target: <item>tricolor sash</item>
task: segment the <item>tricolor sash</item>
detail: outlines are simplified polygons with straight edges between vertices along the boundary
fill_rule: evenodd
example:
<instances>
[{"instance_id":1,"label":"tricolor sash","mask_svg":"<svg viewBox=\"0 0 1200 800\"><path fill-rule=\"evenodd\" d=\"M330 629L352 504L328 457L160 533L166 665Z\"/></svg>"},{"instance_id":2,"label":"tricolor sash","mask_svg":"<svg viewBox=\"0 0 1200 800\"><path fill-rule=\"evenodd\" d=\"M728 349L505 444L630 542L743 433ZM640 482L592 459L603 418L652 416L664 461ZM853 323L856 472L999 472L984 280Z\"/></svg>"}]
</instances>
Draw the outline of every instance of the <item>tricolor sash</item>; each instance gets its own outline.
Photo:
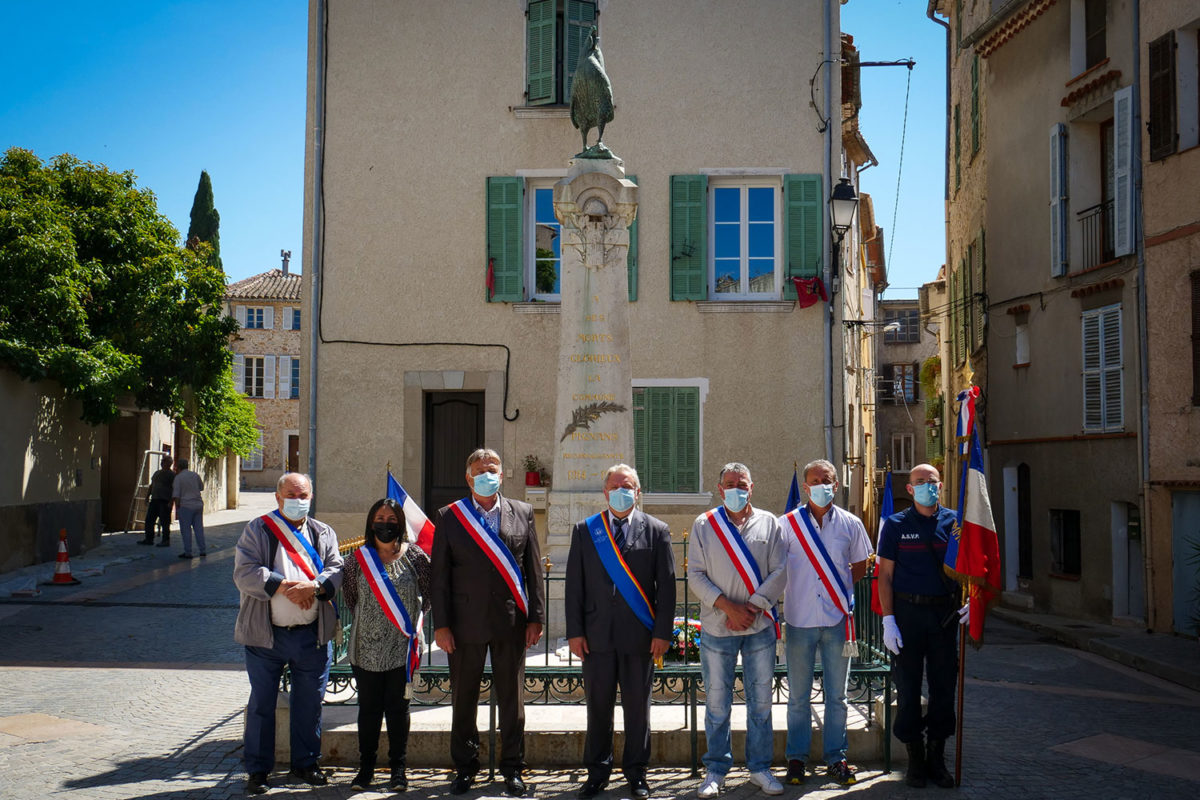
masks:
<instances>
[{"instance_id":1,"label":"tricolor sash","mask_svg":"<svg viewBox=\"0 0 1200 800\"><path fill-rule=\"evenodd\" d=\"M647 596L620 553L616 545L606 513L600 512L587 519L586 525L604 568L623 598L633 611L638 620L648 629L653 631L655 615Z\"/></svg>"},{"instance_id":2,"label":"tricolor sash","mask_svg":"<svg viewBox=\"0 0 1200 800\"><path fill-rule=\"evenodd\" d=\"M465 498L452 504L450 508L471 537L475 541L495 567L509 588L520 611L528 617L528 603L525 586L515 558L498 534L490 528L479 513L470 499Z\"/></svg>"},{"instance_id":3,"label":"tricolor sash","mask_svg":"<svg viewBox=\"0 0 1200 800\"><path fill-rule=\"evenodd\" d=\"M419 616L415 626L394 585L386 573L383 563L376 549L363 546L355 551L355 557L371 590L384 614L392 624L408 638L407 678L410 685L419 666L420 652L417 635L422 623L423 614Z\"/></svg>"},{"instance_id":4,"label":"tricolor sash","mask_svg":"<svg viewBox=\"0 0 1200 800\"><path fill-rule=\"evenodd\" d=\"M848 592L843 582L842 577L828 553L816 530L808 506L802 506L784 516L837 610L844 615L846 639L843 649L843 656L857 657L858 653L852 610L854 605L853 595Z\"/></svg>"},{"instance_id":5,"label":"tricolor sash","mask_svg":"<svg viewBox=\"0 0 1200 800\"><path fill-rule=\"evenodd\" d=\"M705 515L751 596L763 581L756 562L742 537L728 516L724 505L708 511ZM776 608L772 605L769 609L762 612L772 620L778 639L781 634Z\"/></svg>"},{"instance_id":6,"label":"tricolor sash","mask_svg":"<svg viewBox=\"0 0 1200 800\"><path fill-rule=\"evenodd\" d=\"M311 580L315 581L324 568L322 560L314 547L293 523L276 510L260 517L265 526L275 537L293 563Z\"/></svg>"}]
</instances>

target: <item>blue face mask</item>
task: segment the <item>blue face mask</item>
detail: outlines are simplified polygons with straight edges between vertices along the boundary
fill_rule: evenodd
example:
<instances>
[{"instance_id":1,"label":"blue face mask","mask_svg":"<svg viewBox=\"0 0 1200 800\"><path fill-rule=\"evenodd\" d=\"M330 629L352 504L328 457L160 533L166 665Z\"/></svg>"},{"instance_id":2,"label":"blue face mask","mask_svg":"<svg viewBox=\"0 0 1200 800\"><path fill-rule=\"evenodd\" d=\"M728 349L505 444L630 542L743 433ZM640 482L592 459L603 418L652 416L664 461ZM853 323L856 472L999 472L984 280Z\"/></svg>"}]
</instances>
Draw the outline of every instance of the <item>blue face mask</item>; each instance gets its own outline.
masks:
<instances>
[{"instance_id":1,"label":"blue face mask","mask_svg":"<svg viewBox=\"0 0 1200 800\"><path fill-rule=\"evenodd\" d=\"M311 499L288 498L284 498L282 512L290 520L297 521L305 519L308 515L311 505Z\"/></svg>"},{"instance_id":2,"label":"blue face mask","mask_svg":"<svg viewBox=\"0 0 1200 800\"><path fill-rule=\"evenodd\" d=\"M806 486L806 490L810 501L818 507L823 508L827 507L833 502L835 490L833 484L820 484L812 486Z\"/></svg>"},{"instance_id":3,"label":"blue face mask","mask_svg":"<svg viewBox=\"0 0 1200 800\"><path fill-rule=\"evenodd\" d=\"M628 488L618 488L609 491L608 502L611 509L618 513L623 513L633 508L636 498L636 490Z\"/></svg>"},{"instance_id":4,"label":"blue face mask","mask_svg":"<svg viewBox=\"0 0 1200 800\"><path fill-rule=\"evenodd\" d=\"M737 513L743 510L747 505L750 492L739 488L726 488L724 491L724 505L730 512Z\"/></svg>"},{"instance_id":5,"label":"blue face mask","mask_svg":"<svg viewBox=\"0 0 1200 800\"><path fill-rule=\"evenodd\" d=\"M925 507L931 507L937 504L939 497L939 487L937 483L927 483L914 486L914 491L913 495L916 503Z\"/></svg>"},{"instance_id":6,"label":"blue face mask","mask_svg":"<svg viewBox=\"0 0 1200 800\"><path fill-rule=\"evenodd\" d=\"M473 477L473 487L476 494L482 497L490 497L496 494L500 487L501 481L501 477L499 473L487 472L483 472Z\"/></svg>"}]
</instances>

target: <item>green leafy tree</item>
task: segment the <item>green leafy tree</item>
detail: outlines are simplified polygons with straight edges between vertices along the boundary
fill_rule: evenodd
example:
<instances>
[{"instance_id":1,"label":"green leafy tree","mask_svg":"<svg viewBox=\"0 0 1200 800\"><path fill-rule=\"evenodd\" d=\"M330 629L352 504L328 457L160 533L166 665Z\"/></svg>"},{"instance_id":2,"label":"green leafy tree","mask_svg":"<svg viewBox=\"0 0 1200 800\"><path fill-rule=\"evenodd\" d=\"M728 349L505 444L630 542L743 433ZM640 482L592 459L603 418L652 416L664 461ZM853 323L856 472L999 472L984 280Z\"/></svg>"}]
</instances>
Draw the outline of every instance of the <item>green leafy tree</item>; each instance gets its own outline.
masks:
<instances>
[{"instance_id":1,"label":"green leafy tree","mask_svg":"<svg viewBox=\"0 0 1200 800\"><path fill-rule=\"evenodd\" d=\"M214 195L209 174L202 170L190 215L190 222L187 237L188 246L194 248L196 242L207 243L211 248L211 257L217 269L222 269L222 262L220 256L219 229L220 218L214 203Z\"/></svg>"},{"instance_id":2,"label":"green leafy tree","mask_svg":"<svg viewBox=\"0 0 1200 800\"><path fill-rule=\"evenodd\" d=\"M131 400L142 408L161 411L177 419L192 419L201 452L213 456L228 446L245 456L256 441L253 408L232 390L228 339L237 324L221 312L226 277L211 261L211 249L202 243L195 250L178 246L178 231L158 211L153 193L137 186L133 172L118 173L64 154L45 164L28 150L13 147L0 158L0 361L29 381L54 380L82 404L82 419L92 424L103 424L118 416L118 403Z\"/></svg>"}]
</instances>

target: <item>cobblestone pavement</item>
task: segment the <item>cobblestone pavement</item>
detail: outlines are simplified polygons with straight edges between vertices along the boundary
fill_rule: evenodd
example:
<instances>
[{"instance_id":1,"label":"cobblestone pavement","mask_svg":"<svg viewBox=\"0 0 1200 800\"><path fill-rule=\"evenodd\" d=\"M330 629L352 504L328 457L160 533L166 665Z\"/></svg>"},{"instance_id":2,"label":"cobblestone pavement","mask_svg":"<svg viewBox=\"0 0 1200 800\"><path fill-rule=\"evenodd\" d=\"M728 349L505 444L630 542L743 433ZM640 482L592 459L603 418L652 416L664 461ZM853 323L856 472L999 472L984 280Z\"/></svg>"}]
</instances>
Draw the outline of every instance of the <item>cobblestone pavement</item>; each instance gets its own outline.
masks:
<instances>
[{"instance_id":1,"label":"cobblestone pavement","mask_svg":"<svg viewBox=\"0 0 1200 800\"><path fill-rule=\"evenodd\" d=\"M224 512L210 523L208 559L178 560L176 548L137 548L135 534L113 535L85 558L72 559L73 568L107 562L103 574L87 578L79 587L47 589L34 599L0 601L0 797L20 800L68 795L73 800L112 798L194 798L210 800L245 796L241 757L242 708L248 691L239 649L231 639L238 597L230 579L233 545L245 519L265 500L254 496L242 513ZM944 795L977 798L1193 798L1200 795L1200 694L1088 653L1067 648L1025 629L995 619L989 623L989 643L981 652L968 651L963 784L957 791L905 788L901 773L882 774L879 764L861 764L858 785L844 790L811 776L803 787L785 787L784 797L915 797ZM350 792L351 769L334 770L334 785L318 790L281 783L267 797L376 799L387 794ZM537 797L572 798L583 776L579 771L533 771L528 775ZM649 776L656 797L694 797L698 781L685 769L656 769ZM412 770L409 795L421 798L448 796L448 771ZM758 797L737 768L729 777L725 798ZM466 796L471 800L502 796L502 784L486 782ZM625 797L624 785L613 785L609 798Z\"/></svg>"}]
</instances>

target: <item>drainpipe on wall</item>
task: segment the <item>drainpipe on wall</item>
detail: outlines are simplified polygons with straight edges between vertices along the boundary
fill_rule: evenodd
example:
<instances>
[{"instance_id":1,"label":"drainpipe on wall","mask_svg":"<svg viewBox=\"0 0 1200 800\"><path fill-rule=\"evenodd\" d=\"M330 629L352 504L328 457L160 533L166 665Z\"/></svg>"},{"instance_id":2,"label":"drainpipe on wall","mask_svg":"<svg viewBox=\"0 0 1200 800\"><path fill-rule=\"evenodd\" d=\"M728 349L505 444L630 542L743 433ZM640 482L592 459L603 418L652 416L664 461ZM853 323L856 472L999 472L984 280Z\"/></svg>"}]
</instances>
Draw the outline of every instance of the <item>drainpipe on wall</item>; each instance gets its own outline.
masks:
<instances>
[{"instance_id":1,"label":"drainpipe on wall","mask_svg":"<svg viewBox=\"0 0 1200 800\"><path fill-rule=\"evenodd\" d=\"M1134 0L1132 8L1133 75L1132 80L1132 159L1134 197L1132 203L1137 276L1139 389L1140 409L1138 437L1140 441L1141 519L1146 598L1146 621L1148 629L1155 629L1156 616L1154 569L1154 563L1151 531L1150 500L1149 397L1146 265L1144 244L1141 98L1140 75L1140 0Z\"/></svg>"},{"instance_id":2,"label":"drainpipe on wall","mask_svg":"<svg viewBox=\"0 0 1200 800\"><path fill-rule=\"evenodd\" d=\"M950 22L938 19L935 15L937 0L930 0L927 9L928 19L945 28L945 141L943 165L944 179L944 264L947 271L946 282L949 286L950 252L950 174L949 169L950 147L950 121L952 109L951 70L953 46ZM946 326L938 324L939 355L942 366L941 380L943 396L943 452L944 466L950 464L949 450L951 437L945 435L951 418L952 411L949 375L951 366L948 347Z\"/></svg>"},{"instance_id":3,"label":"drainpipe on wall","mask_svg":"<svg viewBox=\"0 0 1200 800\"><path fill-rule=\"evenodd\" d=\"M824 0L825 41L824 49L827 66L824 75L823 94L823 116L827 121L824 136L824 166L823 170L825 219L822 225L822 238L824 258L823 280L830 291L830 299L823 323L823 352L825 389L824 432L826 459L833 463L837 463L834 450L833 427L834 422L833 403L833 374L832 333L835 298L832 284L831 239L829 205L832 192L833 156L832 71L840 62L840 40L838 58L834 59L833 40L833 0Z\"/></svg>"},{"instance_id":4,"label":"drainpipe on wall","mask_svg":"<svg viewBox=\"0 0 1200 800\"><path fill-rule=\"evenodd\" d=\"M314 105L314 134L312 196L313 208L312 222L313 226L310 258L312 311L310 318L310 353L308 383L308 458L307 473L312 481L316 482L316 423L317 401L318 349L320 335L322 250L323 184L323 155L325 80L325 53L327 29L326 6L325 0L318 0L316 14L316 89Z\"/></svg>"}]
</instances>

